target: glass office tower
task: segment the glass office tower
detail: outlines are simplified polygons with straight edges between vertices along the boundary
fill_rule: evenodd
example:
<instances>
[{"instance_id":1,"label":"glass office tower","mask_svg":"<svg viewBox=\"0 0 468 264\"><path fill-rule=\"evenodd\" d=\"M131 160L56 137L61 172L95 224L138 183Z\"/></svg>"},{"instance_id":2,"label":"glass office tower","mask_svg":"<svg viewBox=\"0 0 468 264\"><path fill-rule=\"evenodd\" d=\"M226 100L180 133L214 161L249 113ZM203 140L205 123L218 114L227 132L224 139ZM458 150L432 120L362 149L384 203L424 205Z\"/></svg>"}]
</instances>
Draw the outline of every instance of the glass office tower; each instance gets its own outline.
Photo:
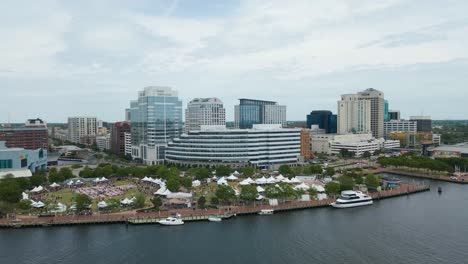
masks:
<instances>
[{"instance_id":1,"label":"glass office tower","mask_svg":"<svg viewBox=\"0 0 468 264\"><path fill-rule=\"evenodd\" d=\"M313 111L308 115L307 116L307 127L309 128L313 125L318 125L320 129L324 129L326 134L336 134L337 132L337 116L333 115L331 111L323 110L321 111Z\"/></svg>"},{"instance_id":2,"label":"glass office tower","mask_svg":"<svg viewBox=\"0 0 468 264\"><path fill-rule=\"evenodd\" d=\"M243 129L247 129L252 128L254 124L277 124L286 125L286 106L280 105L276 102L248 99L240 99L240 104L235 106L235 124L237 128Z\"/></svg>"},{"instance_id":3,"label":"glass office tower","mask_svg":"<svg viewBox=\"0 0 468 264\"><path fill-rule=\"evenodd\" d=\"M131 131L132 145L132 158L139 159L146 164L157 164L164 161L164 153L168 142L174 138L178 137L182 132L182 102L178 97L177 92L168 87L145 87L144 90L139 92L138 100L130 102L130 108Z\"/></svg>"}]
</instances>

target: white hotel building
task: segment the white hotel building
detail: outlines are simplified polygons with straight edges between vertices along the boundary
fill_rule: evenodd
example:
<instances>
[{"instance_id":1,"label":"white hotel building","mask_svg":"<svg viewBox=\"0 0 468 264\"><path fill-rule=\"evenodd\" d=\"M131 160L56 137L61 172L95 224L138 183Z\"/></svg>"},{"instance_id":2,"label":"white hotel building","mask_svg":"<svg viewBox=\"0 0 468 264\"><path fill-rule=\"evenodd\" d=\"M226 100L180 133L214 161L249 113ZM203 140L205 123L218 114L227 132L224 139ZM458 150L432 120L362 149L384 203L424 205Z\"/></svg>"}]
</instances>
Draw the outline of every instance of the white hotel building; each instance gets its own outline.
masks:
<instances>
[{"instance_id":1,"label":"white hotel building","mask_svg":"<svg viewBox=\"0 0 468 264\"><path fill-rule=\"evenodd\" d=\"M220 164L224 164L236 167L251 165L263 168L275 168L283 164L296 164L300 155L300 133L301 129L291 129L281 128L280 124L267 125L263 124L261 125L254 125L252 129L228 129L224 126L202 126L200 131L191 131L187 134L183 134L169 143L166 152L166 161L170 163L185 165L215 166Z\"/></svg>"}]
</instances>

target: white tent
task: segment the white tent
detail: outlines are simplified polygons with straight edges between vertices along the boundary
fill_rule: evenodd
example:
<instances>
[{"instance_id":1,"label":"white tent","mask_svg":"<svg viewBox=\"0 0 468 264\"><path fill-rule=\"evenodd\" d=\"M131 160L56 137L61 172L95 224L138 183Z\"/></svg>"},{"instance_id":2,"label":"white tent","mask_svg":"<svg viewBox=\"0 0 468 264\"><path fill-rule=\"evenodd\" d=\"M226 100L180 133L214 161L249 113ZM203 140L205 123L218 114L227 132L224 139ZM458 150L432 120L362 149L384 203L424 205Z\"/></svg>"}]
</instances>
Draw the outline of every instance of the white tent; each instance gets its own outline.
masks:
<instances>
[{"instance_id":1,"label":"white tent","mask_svg":"<svg viewBox=\"0 0 468 264\"><path fill-rule=\"evenodd\" d=\"M306 191L310 189L310 187L304 183L301 184L294 187L295 190L299 190L300 189Z\"/></svg>"},{"instance_id":2,"label":"white tent","mask_svg":"<svg viewBox=\"0 0 468 264\"><path fill-rule=\"evenodd\" d=\"M276 180L281 181L285 179L285 177L284 176L280 174L280 176L279 174L276 178Z\"/></svg>"},{"instance_id":3,"label":"white tent","mask_svg":"<svg viewBox=\"0 0 468 264\"><path fill-rule=\"evenodd\" d=\"M259 194L258 196L257 194L256 200L263 200L265 197L264 196Z\"/></svg>"},{"instance_id":4,"label":"white tent","mask_svg":"<svg viewBox=\"0 0 468 264\"><path fill-rule=\"evenodd\" d=\"M125 198L124 199L120 201L122 205L131 205L133 202L133 200Z\"/></svg>"},{"instance_id":5,"label":"white tent","mask_svg":"<svg viewBox=\"0 0 468 264\"><path fill-rule=\"evenodd\" d=\"M261 184L259 185L263 184L266 184L267 183L267 179L265 177L261 177L263 178L258 179L254 182L256 182L256 184Z\"/></svg>"},{"instance_id":6,"label":"white tent","mask_svg":"<svg viewBox=\"0 0 468 264\"><path fill-rule=\"evenodd\" d=\"M257 186L256 188L258 193L264 192L266 190L260 186Z\"/></svg>"},{"instance_id":7,"label":"white tent","mask_svg":"<svg viewBox=\"0 0 468 264\"><path fill-rule=\"evenodd\" d=\"M99 180L102 182L106 182L109 180L107 178L103 177Z\"/></svg>"},{"instance_id":8,"label":"white tent","mask_svg":"<svg viewBox=\"0 0 468 264\"><path fill-rule=\"evenodd\" d=\"M241 174L237 171L234 171L233 175L238 176Z\"/></svg>"},{"instance_id":9,"label":"white tent","mask_svg":"<svg viewBox=\"0 0 468 264\"><path fill-rule=\"evenodd\" d=\"M228 177L227 176L227 180L233 181L238 180L238 177L237 177L232 174Z\"/></svg>"},{"instance_id":10,"label":"white tent","mask_svg":"<svg viewBox=\"0 0 468 264\"><path fill-rule=\"evenodd\" d=\"M242 181L239 183L239 184L243 186L250 185L251 184L247 179Z\"/></svg>"},{"instance_id":11,"label":"white tent","mask_svg":"<svg viewBox=\"0 0 468 264\"><path fill-rule=\"evenodd\" d=\"M272 176L271 176L267 179L267 183L272 184L272 183L276 183L278 181Z\"/></svg>"},{"instance_id":12,"label":"white tent","mask_svg":"<svg viewBox=\"0 0 468 264\"><path fill-rule=\"evenodd\" d=\"M223 177L222 177L217 181L217 185L228 185L227 180Z\"/></svg>"},{"instance_id":13,"label":"white tent","mask_svg":"<svg viewBox=\"0 0 468 264\"><path fill-rule=\"evenodd\" d=\"M80 180L78 180L74 183L77 184L82 184L84 183Z\"/></svg>"},{"instance_id":14,"label":"white tent","mask_svg":"<svg viewBox=\"0 0 468 264\"><path fill-rule=\"evenodd\" d=\"M97 178L92 181L96 183L98 183L102 181L98 178Z\"/></svg>"},{"instance_id":15,"label":"white tent","mask_svg":"<svg viewBox=\"0 0 468 264\"><path fill-rule=\"evenodd\" d=\"M201 182L198 180L194 180L193 182L192 180L192 185L193 187L197 187L201 185Z\"/></svg>"},{"instance_id":16,"label":"white tent","mask_svg":"<svg viewBox=\"0 0 468 264\"><path fill-rule=\"evenodd\" d=\"M101 209L108 207L108 204L104 201L102 201L98 203L97 206L100 210Z\"/></svg>"},{"instance_id":17,"label":"white tent","mask_svg":"<svg viewBox=\"0 0 468 264\"><path fill-rule=\"evenodd\" d=\"M37 208L42 208L46 205L42 202L41 201L37 202L33 202L31 205L32 207Z\"/></svg>"},{"instance_id":18,"label":"white tent","mask_svg":"<svg viewBox=\"0 0 468 264\"><path fill-rule=\"evenodd\" d=\"M73 185L75 183L71 180L66 184L69 186Z\"/></svg>"},{"instance_id":19,"label":"white tent","mask_svg":"<svg viewBox=\"0 0 468 264\"><path fill-rule=\"evenodd\" d=\"M292 183L290 179L288 178L286 178L281 181L284 183Z\"/></svg>"},{"instance_id":20,"label":"white tent","mask_svg":"<svg viewBox=\"0 0 468 264\"><path fill-rule=\"evenodd\" d=\"M141 178L141 181L145 181L145 182L149 181L150 177L149 179L146 175L142 180Z\"/></svg>"},{"instance_id":21,"label":"white tent","mask_svg":"<svg viewBox=\"0 0 468 264\"><path fill-rule=\"evenodd\" d=\"M187 199L192 198L192 193L185 193L181 192L177 192L175 193L171 193L167 194L167 198L170 199Z\"/></svg>"},{"instance_id":22,"label":"white tent","mask_svg":"<svg viewBox=\"0 0 468 264\"><path fill-rule=\"evenodd\" d=\"M29 195L24 192L22 192L22 199L24 200L28 200L29 199Z\"/></svg>"},{"instance_id":23,"label":"white tent","mask_svg":"<svg viewBox=\"0 0 468 264\"><path fill-rule=\"evenodd\" d=\"M296 177L295 177L291 179L290 183L302 183L302 181L301 181Z\"/></svg>"},{"instance_id":24,"label":"white tent","mask_svg":"<svg viewBox=\"0 0 468 264\"><path fill-rule=\"evenodd\" d=\"M56 204L54 208L48 212L55 213L62 213L66 211L67 210L67 206L61 203L57 203L59 204Z\"/></svg>"},{"instance_id":25,"label":"white tent","mask_svg":"<svg viewBox=\"0 0 468 264\"><path fill-rule=\"evenodd\" d=\"M33 193L38 193L42 191L43 191L44 188L41 186L39 186L34 188L30 191Z\"/></svg>"},{"instance_id":26,"label":"white tent","mask_svg":"<svg viewBox=\"0 0 468 264\"><path fill-rule=\"evenodd\" d=\"M255 182L252 178L248 177L245 181L251 184L254 184Z\"/></svg>"},{"instance_id":27,"label":"white tent","mask_svg":"<svg viewBox=\"0 0 468 264\"><path fill-rule=\"evenodd\" d=\"M161 187L160 189L153 194L156 195L167 196L167 195L172 193L164 186L165 187Z\"/></svg>"},{"instance_id":28,"label":"white tent","mask_svg":"<svg viewBox=\"0 0 468 264\"><path fill-rule=\"evenodd\" d=\"M60 186L60 185L54 182L55 183L53 183L50 185L49 186L53 188L61 187Z\"/></svg>"}]
</instances>

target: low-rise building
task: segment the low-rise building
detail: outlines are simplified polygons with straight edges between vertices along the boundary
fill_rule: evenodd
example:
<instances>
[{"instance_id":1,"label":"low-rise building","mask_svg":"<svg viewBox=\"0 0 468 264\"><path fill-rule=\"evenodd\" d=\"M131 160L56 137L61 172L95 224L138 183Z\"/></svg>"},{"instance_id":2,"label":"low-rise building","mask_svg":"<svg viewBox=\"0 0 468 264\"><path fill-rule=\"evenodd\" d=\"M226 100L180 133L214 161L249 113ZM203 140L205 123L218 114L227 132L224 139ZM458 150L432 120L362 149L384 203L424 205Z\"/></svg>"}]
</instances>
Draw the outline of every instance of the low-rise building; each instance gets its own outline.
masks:
<instances>
[{"instance_id":1,"label":"low-rise building","mask_svg":"<svg viewBox=\"0 0 468 264\"><path fill-rule=\"evenodd\" d=\"M401 120L391 120L387 122L384 122L384 135L386 139L389 138L392 133L413 133L413 134L417 133L417 122L415 121Z\"/></svg>"},{"instance_id":2,"label":"low-rise building","mask_svg":"<svg viewBox=\"0 0 468 264\"><path fill-rule=\"evenodd\" d=\"M202 126L200 131L191 131L187 134L183 134L169 143L166 152L166 161L170 163L184 165L215 166L219 164L225 164L236 167L251 165L263 168L275 168L283 164L297 164L301 151L301 129L293 128L283 128L278 124L271 125L253 125L253 129L228 129L224 126Z\"/></svg>"},{"instance_id":3,"label":"low-rise building","mask_svg":"<svg viewBox=\"0 0 468 264\"><path fill-rule=\"evenodd\" d=\"M429 150L430 155L433 157L438 158L442 158L459 157L468 158L468 143L460 143L462 144L440 146Z\"/></svg>"},{"instance_id":4,"label":"low-rise building","mask_svg":"<svg viewBox=\"0 0 468 264\"><path fill-rule=\"evenodd\" d=\"M4 141L0 141L0 170L4 170L29 169L32 173L38 170L42 170L47 168L47 150L40 148L35 150L31 150L22 148L8 148Z\"/></svg>"},{"instance_id":5,"label":"low-rise building","mask_svg":"<svg viewBox=\"0 0 468 264\"><path fill-rule=\"evenodd\" d=\"M98 136L96 138L96 144L99 150L101 151L105 151L110 150L110 134L106 134L108 135Z\"/></svg>"}]
</instances>

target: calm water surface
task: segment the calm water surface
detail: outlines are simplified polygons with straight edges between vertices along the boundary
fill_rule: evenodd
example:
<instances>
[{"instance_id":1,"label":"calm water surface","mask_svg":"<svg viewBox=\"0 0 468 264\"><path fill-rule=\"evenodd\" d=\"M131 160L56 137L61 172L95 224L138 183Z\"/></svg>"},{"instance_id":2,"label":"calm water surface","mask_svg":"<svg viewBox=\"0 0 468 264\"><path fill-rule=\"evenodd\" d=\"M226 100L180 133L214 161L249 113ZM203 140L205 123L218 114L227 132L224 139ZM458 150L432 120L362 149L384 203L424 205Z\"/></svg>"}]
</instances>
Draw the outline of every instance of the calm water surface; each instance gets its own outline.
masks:
<instances>
[{"instance_id":1,"label":"calm water surface","mask_svg":"<svg viewBox=\"0 0 468 264\"><path fill-rule=\"evenodd\" d=\"M220 223L211 223L207 222L191 223L178 227L164 227L156 225L135 226L111 225L0 230L0 264L19 263L113 263L313 263L375 263L384 264L407 263L468 263L468 186L447 183L427 182L431 184L433 191L375 202L373 206L352 209L340 210L329 208L282 213L265 217L252 216L240 217ZM444 189L440 196L436 190L439 185Z\"/></svg>"}]
</instances>

